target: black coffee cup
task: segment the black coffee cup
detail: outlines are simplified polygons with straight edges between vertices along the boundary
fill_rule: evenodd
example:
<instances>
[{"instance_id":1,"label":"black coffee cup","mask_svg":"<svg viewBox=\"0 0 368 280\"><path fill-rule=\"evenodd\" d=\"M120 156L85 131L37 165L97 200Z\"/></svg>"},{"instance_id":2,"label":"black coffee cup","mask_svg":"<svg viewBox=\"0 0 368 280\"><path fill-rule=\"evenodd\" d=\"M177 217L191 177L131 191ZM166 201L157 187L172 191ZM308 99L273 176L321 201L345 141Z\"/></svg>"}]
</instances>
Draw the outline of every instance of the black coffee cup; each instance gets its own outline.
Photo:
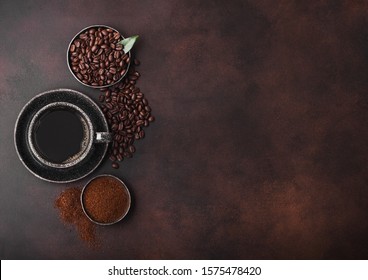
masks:
<instances>
[{"instance_id":1,"label":"black coffee cup","mask_svg":"<svg viewBox=\"0 0 368 280\"><path fill-rule=\"evenodd\" d=\"M15 126L14 139L16 150L21 161L30 172L41 179L52 182L61 183L76 181L90 174L102 161L106 154L108 146L112 139L105 116L97 104L87 96L79 92L68 89L58 89L44 92L35 96L24 106L19 115Z\"/></svg>"},{"instance_id":2,"label":"black coffee cup","mask_svg":"<svg viewBox=\"0 0 368 280\"><path fill-rule=\"evenodd\" d=\"M111 134L108 132L95 132L93 124L88 115L76 104L65 102L54 102L47 105L37 112L31 120L28 132L28 141L32 154L42 163L51 167L58 168L67 168L75 165L81 162L89 153L94 143L102 143L111 141ZM40 147L41 140L37 141L38 135L44 121L48 123L42 132L42 144L45 148ZM80 138L80 143L70 143L68 140L75 138ZM80 123L80 133L73 128ZM79 145L78 149L71 147L73 144ZM75 115L75 118L65 119L69 116ZM46 154L54 154L53 161L51 156ZM58 114L59 118L50 116ZM58 132L61 129L61 125L64 131ZM78 139L76 139L72 142L78 142ZM52 121L57 122L53 125ZM46 143L48 139L50 143Z\"/></svg>"}]
</instances>

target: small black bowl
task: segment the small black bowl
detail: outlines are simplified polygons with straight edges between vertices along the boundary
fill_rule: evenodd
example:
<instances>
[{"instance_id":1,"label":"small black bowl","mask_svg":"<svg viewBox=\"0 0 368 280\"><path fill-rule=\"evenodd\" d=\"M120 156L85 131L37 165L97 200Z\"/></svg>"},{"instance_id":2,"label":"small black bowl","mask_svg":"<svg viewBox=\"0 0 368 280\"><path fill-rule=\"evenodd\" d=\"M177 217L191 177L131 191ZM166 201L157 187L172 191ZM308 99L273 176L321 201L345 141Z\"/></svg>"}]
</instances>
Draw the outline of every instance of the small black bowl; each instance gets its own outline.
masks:
<instances>
[{"instance_id":1,"label":"small black bowl","mask_svg":"<svg viewBox=\"0 0 368 280\"><path fill-rule=\"evenodd\" d=\"M99 86L95 86L88 84L85 83L79 79L73 71L70 64L70 58L69 56L70 52L70 48L75 39L82 33L92 28L107 28L111 29L116 32L119 32L121 36L121 39L125 39L118 30L109 26L103 25L92 25L84 28L75 35L70 42L67 49L67 64L70 71L76 80L80 82L82 84L88 87L97 89L106 88L114 85L118 83L127 75L130 65L130 60L126 68L124 75L123 75L116 81L110 84L106 85ZM131 53L129 50L128 55L130 59L131 57Z\"/></svg>"},{"instance_id":2,"label":"small black bowl","mask_svg":"<svg viewBox=\"0 0 368 280\"><path fill-rule=\"evenodd\" d=\"M124 182L115 176L107 174L103 174L95 177L90 180L84 187L81 193L80 198L81 205L84 213L89 220L97 225L106 226L115 224L121 221L128 213L130 209L131 205L131 195L128 188L127 187ZM103 177L110 177L114 179L120 183L122 187L128 198L128 204L124 210L123 214L116 220L112 222L108 223L105 223L99 222L93 219L88 213L88 212L85 207L84 202L84 194L90 183L94 181L96 179Z\"/></svg>"}]
</instances>

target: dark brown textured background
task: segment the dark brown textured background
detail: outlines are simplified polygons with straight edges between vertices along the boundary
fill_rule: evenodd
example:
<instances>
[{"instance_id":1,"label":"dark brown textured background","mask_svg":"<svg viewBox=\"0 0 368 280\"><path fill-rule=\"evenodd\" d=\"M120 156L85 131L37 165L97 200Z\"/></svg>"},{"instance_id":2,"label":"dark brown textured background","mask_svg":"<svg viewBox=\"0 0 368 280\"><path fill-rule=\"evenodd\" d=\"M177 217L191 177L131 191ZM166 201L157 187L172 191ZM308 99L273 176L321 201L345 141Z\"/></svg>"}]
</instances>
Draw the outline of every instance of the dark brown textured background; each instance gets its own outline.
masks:
<instances>
[{"instance_id":1,"label":"dark brown textured background","mask_svg":"<svg viewBox=\"0 0 368 280\"><path fill-rule=\"evenodd\" d=\"M367 145L368 135L368 6L366 1L252 1L19 1L1 0L0 8L0 258L5 259L73 258L114 259L337 259L368 259L368 149ZM156 120L146 131L146 139L138 142L135 157L123 163L119 171L112 170L107 160L94 174L111 173L125 179L134 196L134 207L126 220L115 226L98 230L104 246L97 250L89 249L79 239L74 229L63 226L53 205L54 200L66 186L43 182L28 172L17 158L13 143L13 130L16 118L23 105L37 93L54 88L65 87L79 90L96 99L98 92L81 86L68 71L65 60L67 46L72 36L85 26L101 23L113 26L126 35L140 34L141 38L134 50L141 62L139 86L151 104ZM83 185L89 177L78 184Z\"/></svg>"}]
</instances>

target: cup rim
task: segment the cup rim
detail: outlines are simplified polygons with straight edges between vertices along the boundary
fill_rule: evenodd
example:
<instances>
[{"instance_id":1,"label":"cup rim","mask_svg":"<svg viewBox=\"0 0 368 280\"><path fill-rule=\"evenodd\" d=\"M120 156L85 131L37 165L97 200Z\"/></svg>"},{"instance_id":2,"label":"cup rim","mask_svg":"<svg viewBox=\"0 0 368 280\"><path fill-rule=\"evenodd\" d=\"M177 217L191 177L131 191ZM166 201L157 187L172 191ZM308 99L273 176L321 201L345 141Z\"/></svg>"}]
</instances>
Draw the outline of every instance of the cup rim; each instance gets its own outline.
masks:
<instances>
[{"instance_id":1,"label":"cup rim","mask_svg":"<svg viewBox=\"0 0 368 280\"><path fill-rule=\"evenodd\" d=\"M98 86L93 86L85 83L78 78L72 70L71 67L69 57L69 52L71 45L76 38L82 33L87 30L93 28L97 28L102 27L111 29L117 32L120 34L122 39L126 38L116 29L110 26L101 24L96 24L85 27L77 33L76 34L69 43L67 50L66 56L68 68L71 73L76 80L85 86L92 88L99 89L101 89L113 86L117 84L127 75L131 62L130 60L127 66L125 73L118 80L113 83L108 85ZM129 50L128 55L130 59L131 57L131 53Z\"/></svg>"},{"instance_id":2,"label":"cup rim","mask_svg":"<svg viewBox=\"0 0 368 280\"><path fill-rule=\"evenodd\" d=\"M131 206L131 195L129 190L125 183L119 178L113 175L109 174L103 174L95 176L86 183L83 188L80 197L80 201L82 209L85 215L89 220L95 224L103 226L107 226L115 224L119 222L123 219L125 218L129 211ZM110 223L103 223L96 221L88 215L88 214L84 206L83 197L85 191L88 186L91 182L100 177L109 177L113 178L121 183L121 185L127 194L128 196L128 205L126 209L121 217L115 221Z\"/></svg>"},{"instance_id":3,"label":"cup rim","mask_svg":"<svg viewBox=\"0 0 368 280\"><path fill-rule=\"evenodd\" d=\"M84 160L88 154L93 144L94 136L94 128L92 123L90 119L86 113L80 108L74 104L67 102L53 102L46 105L33 116L30 123L28 133L28 141L30 149L33 154L39 161L48 166L55 168L68 168L76 165L80 162ZM83 118L86 122L88 127L89 132L88 139L88 143L78 158L69 162L63 163L55 163L48 160L43 157L38 151L34 143L34 133L33 129L36 123L48 109L57 108L59 107L68 107L73 109L80 113Z\"/></svg>"}]
</instances>

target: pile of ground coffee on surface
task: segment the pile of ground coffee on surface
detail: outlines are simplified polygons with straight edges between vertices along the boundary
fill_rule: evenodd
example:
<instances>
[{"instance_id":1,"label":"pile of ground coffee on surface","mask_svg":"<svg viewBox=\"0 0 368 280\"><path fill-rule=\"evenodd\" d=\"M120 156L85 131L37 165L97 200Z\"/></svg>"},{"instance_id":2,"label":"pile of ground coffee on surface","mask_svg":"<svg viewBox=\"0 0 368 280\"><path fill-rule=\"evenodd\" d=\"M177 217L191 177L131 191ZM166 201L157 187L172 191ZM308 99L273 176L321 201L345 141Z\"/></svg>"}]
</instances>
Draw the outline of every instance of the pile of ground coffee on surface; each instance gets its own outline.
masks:
<instances>
[{"instance_id":1,"label":"pile of ground coffee on surface","mask_svg":"<svg viewBox=\"0 0 368 280\"><path fill-rule=\"evenodd\" d=\"M98 245L98 241L96 237L96 227L85 215L82 209L81 203L80 201L81 189L76 187L69 187L59 195L55 201L54 205L59 211L59 215L64 224L69 225L73 225L78 232L80 238L88 244L89 246L94 247Z\"/></svg>"}]
</instances>

